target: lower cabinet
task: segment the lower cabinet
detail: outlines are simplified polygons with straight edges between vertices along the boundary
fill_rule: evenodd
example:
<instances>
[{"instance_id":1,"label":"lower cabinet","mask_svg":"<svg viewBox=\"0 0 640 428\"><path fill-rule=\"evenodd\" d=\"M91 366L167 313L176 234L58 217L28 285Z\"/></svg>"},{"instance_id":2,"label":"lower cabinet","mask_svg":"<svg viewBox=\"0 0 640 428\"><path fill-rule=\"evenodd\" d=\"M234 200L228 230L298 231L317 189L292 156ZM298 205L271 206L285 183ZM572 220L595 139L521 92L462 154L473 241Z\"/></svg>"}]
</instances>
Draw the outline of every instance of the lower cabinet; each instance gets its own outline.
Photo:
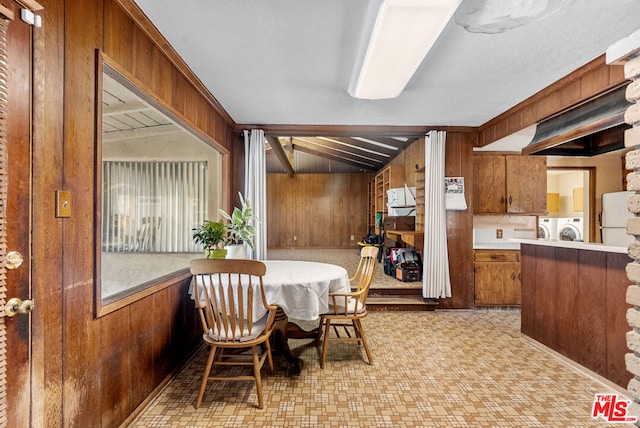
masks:
<instances>
[{"instance_id":1,"label":"lower cabinet","mask_svg":"<svg viewBox=\"0 0 640 428\"><path fill-rule=\"evenodd\" d=\"M474 268L475 306L516 306L521 304L521 292L520 255L519 251L511 250L474 250Z\"/></svg>"}]
</instances>

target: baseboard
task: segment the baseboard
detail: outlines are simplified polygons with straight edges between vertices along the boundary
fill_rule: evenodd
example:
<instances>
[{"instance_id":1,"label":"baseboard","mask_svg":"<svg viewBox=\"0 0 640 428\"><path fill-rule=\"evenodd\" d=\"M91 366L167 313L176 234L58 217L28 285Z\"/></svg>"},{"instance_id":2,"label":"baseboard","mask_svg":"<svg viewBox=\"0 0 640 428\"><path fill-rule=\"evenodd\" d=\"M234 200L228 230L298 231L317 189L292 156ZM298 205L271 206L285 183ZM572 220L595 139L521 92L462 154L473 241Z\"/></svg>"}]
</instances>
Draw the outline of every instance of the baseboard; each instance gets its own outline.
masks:
<instances>
[{"instance_id":1,"label":"baseboard","mask_svg":"<svg viewBox=\"0 0 640 428\"><path fill-rule=\"evenodd\" d=\"M629 392L621 386L596 373L556 351L528 336L523 333L519 335L533 346L551 355L573 369L589 377L606 387L612 389L627 400L631 400Z\"/></svg>"},{"instance_id":2,"label":"baseboard","mask_svg":"<svg viewBox=\"0 0 640 428\"><path fill-rule=\"evenodd\" d=\"M163 380L132 412L123 422L119 427L122 428L130 426L146 408L164 389L175 377L182 369L188 365L198 352L205 345L202 343L194 349L192 353L188 354L183 361L174 368Z\"/></svg>"}]
</instances>

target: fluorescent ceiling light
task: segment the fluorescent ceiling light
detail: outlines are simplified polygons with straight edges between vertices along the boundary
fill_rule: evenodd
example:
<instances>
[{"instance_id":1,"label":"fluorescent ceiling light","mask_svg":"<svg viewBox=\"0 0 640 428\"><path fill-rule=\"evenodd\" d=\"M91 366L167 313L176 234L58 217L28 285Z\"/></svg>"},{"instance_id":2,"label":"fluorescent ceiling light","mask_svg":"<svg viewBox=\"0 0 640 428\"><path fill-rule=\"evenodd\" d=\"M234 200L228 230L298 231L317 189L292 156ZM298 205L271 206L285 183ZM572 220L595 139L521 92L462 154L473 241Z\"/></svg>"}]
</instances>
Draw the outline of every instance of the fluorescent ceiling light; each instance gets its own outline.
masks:
<instances>
[{"instance_id":1,"label":"fluorescent ceiling light","mask_svg":"<svg viewBox=\"0 0 640 428\"><path fill-rule=\"evenodd\" d=\"M433 44L459 5L460 0L383 0L377 11L374 26L363 61L355 66L361 65L359 73L356 69L348 92L354 97L364 99L383 99L394 98L400 95ZM377 5L380 1L372 0Z\"/></svg>"}]
</instances>

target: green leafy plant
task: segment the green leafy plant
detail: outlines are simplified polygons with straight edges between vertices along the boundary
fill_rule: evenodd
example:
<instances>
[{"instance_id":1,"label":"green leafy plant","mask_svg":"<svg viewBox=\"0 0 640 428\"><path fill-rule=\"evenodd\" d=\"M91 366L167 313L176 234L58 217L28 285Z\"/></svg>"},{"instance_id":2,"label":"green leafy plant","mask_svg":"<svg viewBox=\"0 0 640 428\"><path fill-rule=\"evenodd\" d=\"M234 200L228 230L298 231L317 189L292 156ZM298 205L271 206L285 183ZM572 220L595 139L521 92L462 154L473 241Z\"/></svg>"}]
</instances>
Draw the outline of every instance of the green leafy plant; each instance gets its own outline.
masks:
<instances>
[{"instance_id":1,"label":"green leafy plant","mask_svg":"<svg viewBox=\"0 0 640 428\"><path fill-rule=\"evenodd\" d=\"M235 207L231 215L223 210L219 210L220 214L228 221L226 228L227 228L227 237L226 242L230 244L239 244L244 243L253 249L253 238L256 232L255 229L254 224L257 220L252 211L249 201L244 198L241 193L239 193L241 208Z\"/></svg>"},{"instance_id":2,"label":"green leafy plant","mask_svg":"<svg viewBox=\"0 0 640 428\"><path fill-rule=\"evenodd\" d=\"M227 233L227 229L223 219L216 221L206 220L195 229L192 236L195 243L198 244L203 244L205 249L208 253L213 250L220 248L226 239Z\"/></svg>"}]
</instances>

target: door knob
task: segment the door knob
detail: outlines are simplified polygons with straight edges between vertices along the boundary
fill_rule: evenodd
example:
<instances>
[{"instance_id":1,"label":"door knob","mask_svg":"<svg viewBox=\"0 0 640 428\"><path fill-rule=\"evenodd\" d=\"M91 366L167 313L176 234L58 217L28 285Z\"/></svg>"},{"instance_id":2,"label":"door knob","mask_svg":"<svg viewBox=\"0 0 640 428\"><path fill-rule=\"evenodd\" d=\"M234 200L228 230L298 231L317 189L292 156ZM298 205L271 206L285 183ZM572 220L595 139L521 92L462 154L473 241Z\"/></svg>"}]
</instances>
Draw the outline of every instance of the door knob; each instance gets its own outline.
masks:
<instances>
[{"instance_id":1,"label":"door knob","mask_svg":"<svg viewBox=\"0 0 640 428\"><path fill-rule=\"evenodd\" d=\"M33 310L34 306L34 302L31 300L22 300L18 298L13 298L6 302L5 308L5 312L8 317L12 317L18 314L24 314L29 313Z\"/></svg>"},{"instance_id":2,"label":"door knob","mask_svg":"<svg viewBox=\"0 0 640 428\"><path fill-rule=\"evenodd\" d=\"M23 262L23 258L20 252L16 251L10 251L6 256L6 268L12 270L18 268Z\"/></svg>"}]
</instances>

